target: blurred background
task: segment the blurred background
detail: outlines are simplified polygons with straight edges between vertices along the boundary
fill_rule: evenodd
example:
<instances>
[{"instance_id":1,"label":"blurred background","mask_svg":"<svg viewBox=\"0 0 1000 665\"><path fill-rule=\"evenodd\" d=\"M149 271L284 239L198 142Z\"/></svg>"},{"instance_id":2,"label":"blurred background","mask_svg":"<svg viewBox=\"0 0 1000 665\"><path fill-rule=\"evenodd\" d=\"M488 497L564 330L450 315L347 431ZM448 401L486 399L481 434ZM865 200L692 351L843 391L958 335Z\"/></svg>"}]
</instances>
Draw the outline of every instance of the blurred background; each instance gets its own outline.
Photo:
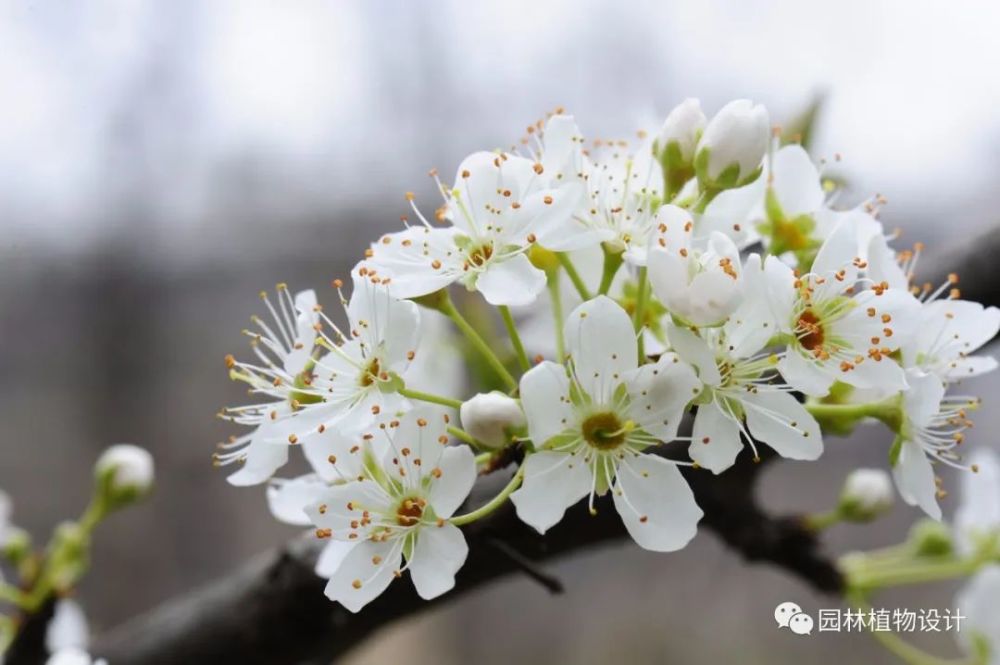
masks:
<instances>
[{"instance_id":1,"label":"blurred background","mask_svg":"<svg viewBox=\"0 0 1000 665\"><path fill-rule=\"evenodd\" d=\"M296 533L269 517L262 488L232 489L209 461L215 443L233 431L213 417L219 406L240 402L242 390L228 380L222 356L245 348L239 332L258 308L257 292L285 280L298 289L315 286L332 305L331 278L345 276L370 239L398 227L408 189L431 202L430 166L449 176L465 153L510 145L544 112L563 105L590 137L632 137L637 129L656 129L673 104L697 95L710 115L732 97L749 97L767 104L775 120L789 119L822 95L813 151L818 156L843 155L842 167L859 196L880 193L889 199L882 219L935 250L968 242L998 221L1000 155L999 4L847 0L835 4L756 0L622 3L593 0L518 2L119 1L71 3L0 0L0 460L0 486L15 498L15 520L43 540L58 520L83 509L93 461L108 442L131 441L150 448L157 458L159 483L152 500L101 525L92 572L80 591L96 631L218 576ZM555 598L527 580L509 580L414 620L390 626L347 660L373 664L399 654L416 663L710 663L737 658L744 663L889 662L868 636L821 634L805 640L775 628L771 611L779 601L796 600L808 611L838 605L777 570L745 564L705 532L682 554L658 557L623 543L551 566L569 591ZM821 464L775 463L760 485L764 503L780 512L831 506L847 469L860 464L882 466L889 440L876 429L850 441L831 439ZM830 551L897 543L917 513L900 506L881 528L835 527L828 535ZM879 598L886 607L951 607L950 586ZM988 409L978 416L976 443L991 446L1000 416ZM1000 386L996 374L975 385L988 401ZM954 649L947 636L927 640L942 654Z\"/></svg>"}]
</instances>

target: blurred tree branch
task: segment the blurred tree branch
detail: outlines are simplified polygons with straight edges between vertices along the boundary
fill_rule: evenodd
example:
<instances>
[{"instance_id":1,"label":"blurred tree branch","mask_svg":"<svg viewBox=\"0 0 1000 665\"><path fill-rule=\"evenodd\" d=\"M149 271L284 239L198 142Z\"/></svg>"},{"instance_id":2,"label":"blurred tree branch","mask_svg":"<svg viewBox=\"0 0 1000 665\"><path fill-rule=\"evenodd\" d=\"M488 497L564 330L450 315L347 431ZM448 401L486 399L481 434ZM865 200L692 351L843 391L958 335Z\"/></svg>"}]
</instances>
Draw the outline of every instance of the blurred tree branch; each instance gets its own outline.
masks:
<instances>
[{"instance_id":1,"label":"blurred tree branch","mask_svg":"<svg viewBox=\"0 0 1000 665\"><path fill-rule=\"evenodd\" d=\"M230 576L172 601L98 639L93 651L115 665L236 662L246 665L277 663L321 664L331 661L395 619L417 613L514 572L524 571L555 593L560 583L538 571L534 565L557 557L571 555L590 547L626 538L624 527L609 500L600 501L597 516L590 516L585 503L572 508L560 524L543 537L519 521L509 504L491 518L465 528L471 551L454 590L431 604L418 598L408 580L396 582L360 614L352 614L323 596L325 581L314 575L313 566L321 544L313 538L298 538L279 551L254 560ZM768 561L797 575L818 590L839 592L843 581L833 562L820 553L815 537L797 518L775 518L764 513L753 500L753 484L761 467L744 455L740 464L721 477L704 470L684 470L705 513L704 524L749 561Z\"/></svg>"}]
</instances>

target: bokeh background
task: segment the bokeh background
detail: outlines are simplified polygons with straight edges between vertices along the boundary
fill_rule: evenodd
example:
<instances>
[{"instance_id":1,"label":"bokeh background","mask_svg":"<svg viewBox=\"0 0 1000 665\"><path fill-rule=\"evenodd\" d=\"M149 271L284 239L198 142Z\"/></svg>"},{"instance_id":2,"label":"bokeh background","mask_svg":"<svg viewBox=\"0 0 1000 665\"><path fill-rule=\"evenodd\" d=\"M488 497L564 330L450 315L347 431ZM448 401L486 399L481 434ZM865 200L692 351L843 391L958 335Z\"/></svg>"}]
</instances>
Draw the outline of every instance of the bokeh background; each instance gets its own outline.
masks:
<instances>
[{"instance_id":1,"label":"bokeh background","mask_svg":"<svg viewBox=\"0 0 1000 665\"><path fill-rule=\"evenodd\" d=\"M573 113L588 136L632 136L638 128L654 129L674 103L696 95L710 114L732 97L749 97L767 104L776 120L789 118L822 97L813 149L818 156L844 155L841 167L859 196L881 193L889 200L882 219L936 251L971 241L998 221L1000 154L999 5L993 2L769 1L604 2L597 0L473 2L196 0L57 2L0 0L0 486L16 499L16 520L42 540L58 521L84 507L93 460L106 444L128 440L148 447L158 458L159 487L151 501L101 525L92 572L79 592L97 631L222 574L295 533L268 516L262 488L232 489L210 462L213 445L231 432L213 416L220 406L241 399L222 366L224 353L245 348L239 333L258 306L257 292L281 281L318 288L330 304L329 279L346 274L369 240L398 226L408 189L430 201L429 167L449 175L467 152L513 144L529 124L559 104ZM706 533L679 555L652 555L624 543L551 566L569 591L555 598L527 580L508 580L416 619L390 626L348 658L350 663L379 663L404 654L409 663L792 663L889 662L868 637L824 634L805 639L774 628L772 610L779 601L796 600L808 611L838 605L774 568L746 565ZM875 429L847 441L831 439L822 463L774 463L760 485L764 502L779 512L821 509L833 503L845 472L854 465L883 465L889 440ZM898 542L917 513L900 506L879 528L835 527L826 538L831 552ZM944 585L878 599L886 606L950 608L952 587ZM975 443L991 446L1000 416L988 409L979 416ZM947 635L925 640L942 654L955 649ZM987 377L975 386L989 401L1000 379Z\"/></svg>"}]
</instances>

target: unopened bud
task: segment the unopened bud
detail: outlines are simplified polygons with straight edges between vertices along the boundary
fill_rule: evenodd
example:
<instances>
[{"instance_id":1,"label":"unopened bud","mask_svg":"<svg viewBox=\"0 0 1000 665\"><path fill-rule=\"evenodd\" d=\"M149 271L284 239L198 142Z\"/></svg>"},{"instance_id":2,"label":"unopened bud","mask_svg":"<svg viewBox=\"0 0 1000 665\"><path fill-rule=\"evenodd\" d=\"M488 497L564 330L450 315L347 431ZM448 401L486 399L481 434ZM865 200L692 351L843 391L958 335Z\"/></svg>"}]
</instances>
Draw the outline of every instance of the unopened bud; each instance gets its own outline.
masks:
<instances>
[{"instance_id":1,"label":"unopened bud","mask_svg":"<svg viewBox=\"0 0 1000 665\"><path fill-rule=\"evenodd\" d=\"M770 135L769 116L765 107L745 99L732 101L720 110L707 125L698 145L695 160L696 173L704 185L720 189L736 187L750 182L758 176L763 158L767 150Z\"/></svg>"},{"instance_id":2,"label":"unopened bud","mask_svg":"<svg viewBox=\"0 0 1000 665\"><path fill-rule=\"evenodd\" d=\"M839 510L843 520L854 522L868 522L888 511L893 506L895 494L890 476L884 470L867 468L853 470L846 478L840 499Z\"/></svg>"},{"instance_id":3,"label":"unopened bud","mask_svg":"<svg viewBox=\"0 0 1000 665\"><path fill-rule=\"evenodd\" d=\"M154 479L154 464L152 456L145 449L129 444L117 444L106 449L95 464L95 474L99 490L108 502L108 508L117 508L133 502L148 494L152 487Z\"/></svg>"},{"instance_id":4,"label":"unopened bud","mask_svg":"<svg viewBox=\"0 0 1000 665\"><path fill-rule=\"evenodd\" d=\"M689 98L674 108L667 117L654 144L654 151L662 167L667 188L667 199L672 199L695 174L693 163L698 142L705 128L706 118L697 99Z\"/></svg>"},{"instance_id":5,"label":"unopened bud","mask_svg":"<svg viewBox=\"0 0 1000 665\"><path fill-rule=\"evenodd\" d=\"M925 519L916 523L911 529L909 536L909 541L914 547L916 554L929 557L949 555L953 550L953 537L950 528L944 524L935 520Z\"/></svg>"},{"instance_id":6,"label":"unopened bud","mask_svg":"<svg viewBox=\"0 0 1000 665\"><path fill-rule=\"evenodd\" d=\"M463 403L460 409L461 422L466 431L482 443L493 448L504 447L509 441L512 433L526 426L524 413L517 401L499 392L479 393Z\"/></svg>"}]
</instances>

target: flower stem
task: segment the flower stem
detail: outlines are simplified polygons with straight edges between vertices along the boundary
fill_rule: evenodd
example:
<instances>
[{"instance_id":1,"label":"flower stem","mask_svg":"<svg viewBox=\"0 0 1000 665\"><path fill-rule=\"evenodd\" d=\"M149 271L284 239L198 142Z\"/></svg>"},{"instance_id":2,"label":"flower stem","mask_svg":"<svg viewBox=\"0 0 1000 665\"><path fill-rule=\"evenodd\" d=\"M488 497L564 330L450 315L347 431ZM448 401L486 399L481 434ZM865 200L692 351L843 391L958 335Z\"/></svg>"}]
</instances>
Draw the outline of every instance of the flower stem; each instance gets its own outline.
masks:
<instances>
[{"instance_id":1,"label":"flower stem","mask_svg":"<svg viewBox=\"0 0 1000 665\"><path fill-rule=\"evenodd\" d=\"M803 521L807 529L815 532L819 532L841 522L843 517L839 510L833 510L826 512L807 515L803 517Z\"/></svg>"},{"instance_id":2,"label":"flower stem","mask_svg":"<svg viewBox=\"0 0 1000 665\"><path fill-rule=\"evenodd\" d=\"M487 343L460 313L446 294L437 305L438 310L450 318L466 337L471 344L478 350L511 391L517 388L517 382Z\"/></svg>"},{"instance_id":3,"label":"flower stem","mask_svg":"<svg viewBox=\"0 0 1000 665\"><path fill-rule=\"evenodd\" d=\"M489 450L488 446L487 446L463 429L453 426L447 426L447 432L458 439L475 448L481 450ZM492 454L491 452L485 454Z\"/></svg>"},{"instance_id":4,"label":"flower stem","mask_svg":"<svg viewBox=\"0 0 1000 665\"><path fill-rule=\"evenodd\" d=\"M398 390L399 394L405 397L416 400L440 405L451 408L459 409L463 403L459 400L432 394L403 387Z\"/></svg>"},{"instance_id":5,"label":"flower stem","mask_svg":"<svg viewBox=\"0 0 1000 665\"><path fill-rule=\"evenodd\" d=\"M590 300L592 296L576 269L567 253L561 252L556 254L560 264L570 279L583 301Z\"/></svg>"},{"instance_id":6,"label":"flower stem","mask_svg":"<svg viewBox=\"0 0 1000 665\"><path fill-rule=\"evenodd\" d=\"M643 334L645 310L649 290L648 275L647 268L644 266L639 269L638 278L638 282L637 299L634 314L634 326L638 339L638 355L640 364L644 362L645 357L644 344L644 334Z\"/></svg>"},{"instance_id":7,"label":"flower stem","mask_svg":"<svg viewBox=\"0 0 1000 665\"><path fill-rule=\"evenodd\" d=\"M0 601L6 602L19 607L24 607L27 601L27 594L12 585L0 582Z\"/></svg>"},{"instance_id":8,"label":"flower stem","mask_svg":"<svg viewBox=\"0 0 1000 665\"><path fill-rule=\"evenodd\" d=\"M555 328L555 337L557 358L560 363L565 362L564 327L564 319L562 302L558 271L551 271L548 276L548 287L549 289Z\"/></svg>"},{"instance_id":9,"label":"flower stem","mask_svg":"<svg viewBox=\"0 0 1000 665\"><path fill-rule=\"evenodd\" d=\"M610 251L605 246L604 251L604 257L603 272L599 290L599 295L607 295L613 280L623 262L622 253Z\"/></svg>"},{"instance_id":10,"label":"flower stem","mask_svg":"<svg viewBox=\"0 0 1000 665\"><path fill-rule=\"evenodd\" d=\"M457 526L462 526L470 523L489 515L502 506L513 492L520 486L523 476L523 464L515 474L507 485L492 499L486 504L475 510L465 514L450 518L451 523Z\"/></svg>"},{"instance_id":11,"label":"flower stem","mask_svg":"<svg viewBox=\"0 0 1000 665\"><path fill-rule=\"evenodd\" d=\"M526 371L530 368L530 364L526 354L525 349L518 333L514 319L508 306L502 305L498 307L500 312L515 352L522 371Z\"/></svg>"},{"instance_id":12,"label":"flower stem","mask_svg":"<svg viewBox=\"0 0 1000 665\"><path fill-rule=\"evenodd\" d=\"M885 566L883 570L873 569L862 564L853 570L845 570L848 586L858 589L872 589L919 584L929 582L940 581L969 576L981 568L985 563L981 558L972 557L964 559L948 558L944 560L933 559L924 561L919 560L901 563L895 566Z\"/></svg>"}]
</instances>

